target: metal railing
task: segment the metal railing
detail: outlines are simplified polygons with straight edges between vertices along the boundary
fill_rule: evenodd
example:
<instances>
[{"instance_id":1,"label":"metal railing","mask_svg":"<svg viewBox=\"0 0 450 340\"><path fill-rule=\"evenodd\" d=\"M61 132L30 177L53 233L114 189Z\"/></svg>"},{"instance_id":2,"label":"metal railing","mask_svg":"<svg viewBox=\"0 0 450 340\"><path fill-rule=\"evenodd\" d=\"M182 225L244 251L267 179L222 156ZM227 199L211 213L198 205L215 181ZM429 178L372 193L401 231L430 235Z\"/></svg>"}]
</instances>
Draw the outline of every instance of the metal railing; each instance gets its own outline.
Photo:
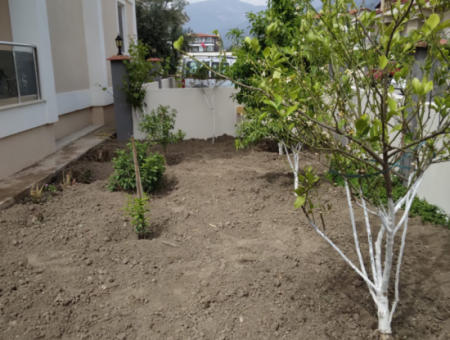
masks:
<instances>
[{"instance_id":1,"label":"metal railing","mask_svg":"<svg viewBox=\"0 0 450 340\"><path fill-rule=\"evenodd\" d=\"M0 107L8 105L18 104L41 99L40 88L39 73L37 59L37 50L35 45L17 43L13 42L0 41Z\"/></svg>"}]
</instances>

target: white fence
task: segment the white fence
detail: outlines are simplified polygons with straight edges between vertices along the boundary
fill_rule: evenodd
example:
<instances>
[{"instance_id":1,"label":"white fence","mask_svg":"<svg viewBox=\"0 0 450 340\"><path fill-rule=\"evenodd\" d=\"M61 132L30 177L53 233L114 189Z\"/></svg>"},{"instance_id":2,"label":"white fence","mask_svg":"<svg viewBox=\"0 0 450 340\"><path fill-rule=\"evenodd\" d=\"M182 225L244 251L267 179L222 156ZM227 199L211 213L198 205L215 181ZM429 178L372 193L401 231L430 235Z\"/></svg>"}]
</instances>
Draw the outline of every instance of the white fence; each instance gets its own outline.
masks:
<instances>
[{"instance_id":1,"label":"white fence","mask_svg":"<svg viewBox=\"0 0 450 340\"><path fill-rule=\"evenodd\" d=\"M235 137L235 126L237 121L236 110L237 103L229 97L237 91L233 88L208 88L202 89L190 88L186 89L176 88L174 80L169 78L162 81L162 90L157 81L147 85L146 105L146 112L157 109L159 105L169 106L178 111L175 129L185 131L187 139L195 138L205 139L226 134ZM431 166L428 170L418 192L419 197L424 198L430 203L437 205L446 213L450 214L450 163L442 163ZM138 129L139 120L134 116L134 134L136 138L141 139L146 138ZM435 116L434 109L430 116ZM214 106L214 115L212 110L210 106ZM435 119L432 124L437 124ZM363 97L363 101L368 100Z\"/></svg>"},{"instance_id":2,"label":"white fence","mask_svg":"<svg viewBox=\"0 0 450 340\"><path fill-rule=\"evenodd\" d=\"M237 102L230 98L232 94L238 92L233 88L206 88L202 89L192 88L187 89L175 88L168 88L158 89L158 85L156 81L156 88L154 83L149 84L145 100L147 104L146 113L156 109L161 105L168 106L178 111L175 128L176 130L180 129L186 133L186 138L206 139L225 134L235 137L236 111ZM145 137L138 129L138 125L139 121L135 115L133 120L134 126L134 136L140 140ZM214 107L213 111L210 106Z\"/></svg>"}]
</instances>

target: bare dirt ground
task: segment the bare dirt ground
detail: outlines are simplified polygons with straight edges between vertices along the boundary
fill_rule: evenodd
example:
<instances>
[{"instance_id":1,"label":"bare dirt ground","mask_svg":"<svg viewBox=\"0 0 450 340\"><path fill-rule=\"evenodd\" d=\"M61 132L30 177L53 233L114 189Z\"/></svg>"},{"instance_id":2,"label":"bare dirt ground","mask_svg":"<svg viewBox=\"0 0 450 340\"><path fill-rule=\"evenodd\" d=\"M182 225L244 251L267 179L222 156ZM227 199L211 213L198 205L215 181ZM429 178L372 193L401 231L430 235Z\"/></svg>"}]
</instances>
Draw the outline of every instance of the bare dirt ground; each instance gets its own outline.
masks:
<instances>
[{"instance_id":1,"label":"bare dirt ground","mask_svg":"<svg viewBox=\"0 0 450 340\"><path fill-rule=\"evenodd\" d=\"M364 283L308 225L301 212L293 209L293 180L285 159L263 146L236 152L231 138L220 137L213 146L210 141L189 140L169 148L170 155L164 188L151 197L152 225L157 232L154 240L138 240L122 210L127 194L107 192L106 180L112 171L111 151L118 146L113 141L101 146L72 167L76 175L91 179L91 184L79 183L38 206L26 201L0 213L0 339L62 339L67 340L96 339L206 340L339 339L376 339L376 311ZM448 270L450 243L450 232L442 227L423 224L417 218L411 219L400 289L401 301L392 325L396 339L450 339L450 274ZM326 184L329 190L328 199L334 208L327 218L327 234L355 259L344 190ZM362 214L357 214L362 243L365 239ZM45 219L41 223L34 218L40 210ZM302 158L303 166L309 158Z\"/></svg>"}]
</instances>

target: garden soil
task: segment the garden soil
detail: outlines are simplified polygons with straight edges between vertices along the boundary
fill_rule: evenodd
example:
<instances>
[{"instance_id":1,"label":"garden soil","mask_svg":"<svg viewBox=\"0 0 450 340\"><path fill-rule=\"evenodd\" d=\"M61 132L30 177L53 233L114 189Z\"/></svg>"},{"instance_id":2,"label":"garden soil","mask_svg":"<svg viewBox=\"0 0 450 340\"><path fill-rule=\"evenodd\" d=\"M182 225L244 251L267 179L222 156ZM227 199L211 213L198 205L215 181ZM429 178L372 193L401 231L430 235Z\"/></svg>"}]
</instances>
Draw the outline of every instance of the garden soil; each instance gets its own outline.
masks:
<instances>
[{"instance_id":1,"label":"garden soil","mask_svg":"<svg viewBox=\"0 0 450 340\"><path fill-rule=\"evenodd\" d=\"M364 282L308 224L301 211L294 210L293 180L285 156L279 156L270 142L242 151L235 151L233 138L221 137L214 141L189 140L170 147L164 186L151 197L151 226L155 232L152 240L138 240L129 221L121 210L126 201L127 193L106 191L107 178L112 172L113 150L124 145L107 141L71 167L78 183L61 191L53 197L47 193L45 203L37 205L24 201L0 213L0 339L129 340L172 340L377 339L376 310ZM445 228L422 223L419 217L410 220L400 288L401 300L392 325L396 339L450 339L450 233ZM326 233L356 262L346 197L343 189L324 182L322 189L324 201L333 206L326 218ZM316 154L307 151L302 157L302 166L319 164ZM362 213L356 215L361 244L366 242Z\"/></svg>"}]
</instances>

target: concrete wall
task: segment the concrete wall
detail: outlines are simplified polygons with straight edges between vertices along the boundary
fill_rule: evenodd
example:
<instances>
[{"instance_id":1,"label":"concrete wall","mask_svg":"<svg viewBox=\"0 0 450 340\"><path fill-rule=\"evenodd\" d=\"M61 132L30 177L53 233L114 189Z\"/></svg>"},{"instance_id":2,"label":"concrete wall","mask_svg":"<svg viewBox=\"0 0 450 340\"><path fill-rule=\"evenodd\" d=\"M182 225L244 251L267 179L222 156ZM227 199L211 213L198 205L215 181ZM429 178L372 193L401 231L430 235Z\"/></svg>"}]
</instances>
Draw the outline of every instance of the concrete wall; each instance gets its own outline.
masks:
<instances>
[{"instance_id":1,"label":"concrete wall","mask_svg":"<svg viewBox=\"0 0 450 340\"><path fill-rule=\"evenodd\" d=\"M56 92L61 93L81 90L90 88L86 45L83 14L82 0L47 0L48 20L54 71Z\"/></svg>"},{"instance_id":2,"label":"concrete wall","mask_svg":"<svg viewBox=\"0 0 450 340\"><path fill-rule=\"evenodd\" d=\"M0 180L4 179L25 168L34 164L56 151L54 137L53 125L45 125L29 130L4 138L0 139L0 159L2 160L0 163Z\"/></svg>"},{"instance_id":3,"label":"concrete wall","mask_svg":"<svg viewBox=\"0 0 450 340\"><path fill-rule=\"evenodd\" d=\"M194 138L205 139L213 137L213 116L212 111L206 102L203 93L198 89L165 89L157 90L147 89L146 101L147 105L146 111L156 110L159 105L169 106L178 111L175 129L180 129L185 132L187 139ZM209 102L211 102L213 91L216 93L214 98L216 119L216 137L225 134L235 136L235 129L236 119L235 109L238 104L229 97L238 90L231 88L223 88L209 89L204 89ZM145 138L144 134L138 131L138 125L139 121L133 115L134 131L134 137L141 139Z\"/></svg>"},{"instance_id":4,"label":"concrete wall","mask_svg":"<svg viewBox=\"0 0 450 340\"><path fill-rule=\"evenodd\" d=\"M13 41L12 34L11 24L10 17L8 0L0 0L0 41Z\"/></svg>"},{"instance_id":5,"label":"concrete wall","mask_svg":"<svg viewBox=\"0 0 450 340\"><path fill-rule=\"evenodd\" d=\"M435 164L430 167L425 174L423 181L418 191L418 197L425 198L428 202L438 206L447 213L450 214L450 162ZM431 133L438 128L439 116L433 108L430 109L430 114L431 119L425 128L427 133ZM437 143L437 147L442 147L442 142ZM428 112L428 106L425 111Z\"/></svg>"},{"instance_id":6,"label":"concrete wall","mask_svg":"<svg viewBox=\"0 0 450 340\"><path fill-rule=\"evenodd\" d=\"M85 109L69 113L59 116L59 121L54 124L55 134L55 140L59 140L59 139L78 131L92 124L92 112L91 108Z\"/></svg>"}]
</instances>

